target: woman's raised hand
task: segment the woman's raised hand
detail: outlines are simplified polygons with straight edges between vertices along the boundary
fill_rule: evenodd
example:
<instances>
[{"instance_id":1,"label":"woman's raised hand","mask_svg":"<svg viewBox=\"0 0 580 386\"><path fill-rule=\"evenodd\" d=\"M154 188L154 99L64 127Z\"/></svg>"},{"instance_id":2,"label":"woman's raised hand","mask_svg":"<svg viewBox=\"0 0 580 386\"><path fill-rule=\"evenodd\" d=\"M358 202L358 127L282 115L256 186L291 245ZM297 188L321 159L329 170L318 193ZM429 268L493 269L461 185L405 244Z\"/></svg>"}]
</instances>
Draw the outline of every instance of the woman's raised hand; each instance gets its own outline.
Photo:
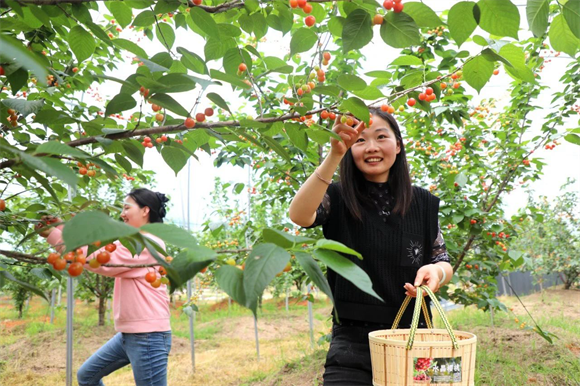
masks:
<instances>
[{"instance_id":1,"label":"woman's raised hand","mask_svg":"<svg viewBox=\"0 0 580 386\"><path fill-rule=\"evenodd\" d=\"M59 219L55 217L49 216L42 216L41 220L35 225L35 231L41 236L45 238L47 238L53 230L54 228L51 224L63 222Z\"/></svg>"},{"instance_id":2,"label":"woman's raised hand","mask_svg":"<svg viewBox=\"0 0 580 386\"><path fill-rule=\"evenodd\" d=\"M353 144L357 141L365 127L364 121L359 121L352 117L347 118L353 120L352 126L341 122L342 116L337 116L333 127L332 131L342 138L342 142L334 138L331 138L331 153L342 157Z\"/></svg>"}]
</instances>

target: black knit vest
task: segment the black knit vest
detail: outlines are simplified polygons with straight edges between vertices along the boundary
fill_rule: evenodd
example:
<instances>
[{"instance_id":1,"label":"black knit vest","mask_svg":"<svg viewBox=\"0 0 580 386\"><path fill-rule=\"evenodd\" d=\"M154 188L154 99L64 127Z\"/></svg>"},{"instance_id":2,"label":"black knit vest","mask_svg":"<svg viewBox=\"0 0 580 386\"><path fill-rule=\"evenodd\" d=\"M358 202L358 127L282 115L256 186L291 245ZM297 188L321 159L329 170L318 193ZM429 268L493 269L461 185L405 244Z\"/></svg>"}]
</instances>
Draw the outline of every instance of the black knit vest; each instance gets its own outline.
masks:
<instances>
[{"instance_id":1,"label":"black knit vest","mask_svg":"<svg viewBox=\"0 0 580 386\"><path fill-rule=\"evenodd\" d=\"M362 254L363 260L344 254L348 258L363 269L371 278L375 292L385 301L383 302L367 294L333 271L328 268L327 276L335 301L336 310L340 318L391 325L405 297L404 283L413 283L418 269L429 262L432 252L432 247L437 236L439 199L424 189L413 186L413 202L404 217L392 213L385 222L379 215L378 210L364 209L362 222L352 217L342 198L340 183L333 183L327 190L331 203L330 216L323 228L325 238L338 241ZM413 299L404 315L400 325L409 325L411 320L414 304Z\"/></svg>"}]
</instances>

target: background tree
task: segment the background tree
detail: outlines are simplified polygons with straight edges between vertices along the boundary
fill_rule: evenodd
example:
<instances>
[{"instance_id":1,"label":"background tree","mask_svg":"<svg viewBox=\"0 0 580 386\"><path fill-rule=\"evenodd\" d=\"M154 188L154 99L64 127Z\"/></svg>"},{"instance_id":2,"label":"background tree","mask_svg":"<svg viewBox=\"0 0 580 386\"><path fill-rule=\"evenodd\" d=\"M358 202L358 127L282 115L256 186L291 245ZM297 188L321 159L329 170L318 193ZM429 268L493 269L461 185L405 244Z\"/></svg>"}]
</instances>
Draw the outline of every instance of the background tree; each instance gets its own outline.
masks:
<instances>
[{"instance_id":1,"label":"background tree","mask_svg":"<svg viewBox=\"0 0 580 386\"><path fill-rule=\"evenodd\" d=\"M564 289L570 289L573 285L578 283L580 276L580 217L578 210L578 193L565 189L574 181L570 181L561 187L562 195L550 202L545 196L536 201L531 196L526 210L514 216L520 220L516 229L519 235L515 246L523 252L524 267L531 271L540 284L543 276L554 273L558 274L564 284Z\"/></svg>"}]
</instances>

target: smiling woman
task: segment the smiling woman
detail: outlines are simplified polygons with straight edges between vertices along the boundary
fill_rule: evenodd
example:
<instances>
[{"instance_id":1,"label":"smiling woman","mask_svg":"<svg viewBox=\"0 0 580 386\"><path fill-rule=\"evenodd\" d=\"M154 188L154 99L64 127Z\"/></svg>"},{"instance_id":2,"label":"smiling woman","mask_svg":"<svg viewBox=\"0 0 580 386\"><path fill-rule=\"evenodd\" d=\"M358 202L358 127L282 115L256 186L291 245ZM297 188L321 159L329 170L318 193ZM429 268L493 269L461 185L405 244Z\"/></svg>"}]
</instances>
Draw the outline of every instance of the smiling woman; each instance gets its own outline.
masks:
<instances>
[{"instance_id":1,"label":"smiling woman","mask_svg":"<svg viewBox=\"0 0 580 386\"><path fill-rule=\"evenodd\" d=\"M304 228L322 225L325 238L340 242L362 254L363 261L344 255L367 272L373 283L373 288L385 302L366 294L328 267L327 275L335 302L334 314L335 318L331 344L326 360L324 378L324 385L372 385L372 376L368 333L374 330L390 328L406 295L416 297L416 286L426 284L435 292L451 280L452 272L438 220L439 199L424 189L412 186L403 141L399 127L393 116L378 109L371 109L372 121L367 129L363 122L336 119L333 130L343 141L331 139L331 150L321 165L299 190L290 206L290 219ZM403 329L411 323L411 307L402 315ZM340 183L332 183L331 178L340 163ZM426 326L422 315L419 326Z\"/></svg>"}]
</instances>

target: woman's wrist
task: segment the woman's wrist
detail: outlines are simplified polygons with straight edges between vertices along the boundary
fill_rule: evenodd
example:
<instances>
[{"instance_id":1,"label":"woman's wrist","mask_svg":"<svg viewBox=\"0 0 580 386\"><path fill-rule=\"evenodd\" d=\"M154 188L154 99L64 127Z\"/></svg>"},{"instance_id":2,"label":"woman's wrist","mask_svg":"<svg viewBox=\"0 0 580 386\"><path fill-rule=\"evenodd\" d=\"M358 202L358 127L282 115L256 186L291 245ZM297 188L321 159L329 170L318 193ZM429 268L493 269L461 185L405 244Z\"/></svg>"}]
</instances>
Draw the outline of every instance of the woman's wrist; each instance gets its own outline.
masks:
<instances>
[{"instance_id":1,"label":"woman's wrist","mask_svg":"<svg viewBox=\"0 0 580 386\"><path fill-rule=\"evenodd\" d=\"M447 275L444 268L440 265L436 264L432 264L437 267L441 270L442 274L439 281L439 285L441 285L446 281L446 277Z\"/></svg>"}]
</instances>

